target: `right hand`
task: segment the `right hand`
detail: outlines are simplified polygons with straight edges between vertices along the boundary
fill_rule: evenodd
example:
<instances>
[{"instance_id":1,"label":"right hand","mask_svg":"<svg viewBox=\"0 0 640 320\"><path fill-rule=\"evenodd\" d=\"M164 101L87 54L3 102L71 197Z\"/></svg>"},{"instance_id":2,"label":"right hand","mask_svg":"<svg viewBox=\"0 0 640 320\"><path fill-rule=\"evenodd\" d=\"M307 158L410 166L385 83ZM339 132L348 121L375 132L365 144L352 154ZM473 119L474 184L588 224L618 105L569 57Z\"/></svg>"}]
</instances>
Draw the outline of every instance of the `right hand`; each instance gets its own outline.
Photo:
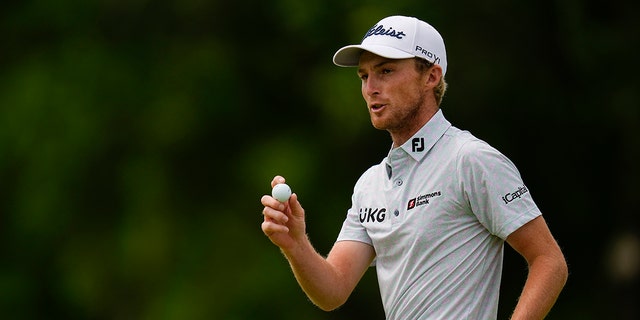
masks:
<instances>
[{"instance_id":1,"label":"right hand","mask_svg":"<svg viewBox=\"0 0 640 320\"><path fill-rule=\"evenodd\" d=\"M306 240L306 232L305 215L304 210L298 200L297 194L293 193L287 202L282 203L275 199L270 195L265 195L261 198L261 202L264 206L263 212L264 220L261 226L264 233L272 242L286 252L294 249L297 245ZM280 176L275 176L271 183L272 189L276 184L285 183L285 179Z\"/></svg>"}]
</instances>

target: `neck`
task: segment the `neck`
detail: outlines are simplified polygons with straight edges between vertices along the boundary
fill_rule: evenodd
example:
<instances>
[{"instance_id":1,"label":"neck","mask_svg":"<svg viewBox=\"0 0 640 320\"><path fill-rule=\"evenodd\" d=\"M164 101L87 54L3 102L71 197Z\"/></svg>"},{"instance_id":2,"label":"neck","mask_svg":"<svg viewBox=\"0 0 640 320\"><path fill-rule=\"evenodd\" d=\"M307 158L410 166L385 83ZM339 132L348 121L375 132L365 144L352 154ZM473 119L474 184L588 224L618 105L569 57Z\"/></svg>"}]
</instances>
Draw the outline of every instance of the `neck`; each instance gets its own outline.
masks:
<instances>
[{"instance_id":1,"label":"neck","mask_svg":"<svg viewBox=\"0 0 640 320\"><path fill-rule=\"evenodd\" d=\"M419 119L417 119L409 125L396 130L391 129L387 130L390 134L393 142L393 148L396 148L402 145L417 133L437 112L440 109L436 108L427 112L423 112Z\"/></svg>"}]
</instances>

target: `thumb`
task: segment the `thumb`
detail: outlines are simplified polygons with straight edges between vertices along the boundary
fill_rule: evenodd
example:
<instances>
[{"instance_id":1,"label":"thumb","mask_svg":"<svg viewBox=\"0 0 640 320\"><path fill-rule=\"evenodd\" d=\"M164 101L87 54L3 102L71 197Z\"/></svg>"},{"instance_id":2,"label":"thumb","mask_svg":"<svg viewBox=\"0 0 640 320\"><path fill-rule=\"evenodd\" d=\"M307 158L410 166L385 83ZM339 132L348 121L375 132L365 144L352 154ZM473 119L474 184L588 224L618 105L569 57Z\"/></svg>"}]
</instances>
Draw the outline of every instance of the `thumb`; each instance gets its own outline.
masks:
<instances>
[{"instance_id":1,"label":"thumb","mask_svg":"<svg viewBox=\"0 0 640 320\"><path fill-rule=\"evenodd\" d=\"M288 201L292 216L296 217L297 218L304 218L304 210L298 200L298 197L296 193L293 193Z\"/></svg>"}]
</instances>

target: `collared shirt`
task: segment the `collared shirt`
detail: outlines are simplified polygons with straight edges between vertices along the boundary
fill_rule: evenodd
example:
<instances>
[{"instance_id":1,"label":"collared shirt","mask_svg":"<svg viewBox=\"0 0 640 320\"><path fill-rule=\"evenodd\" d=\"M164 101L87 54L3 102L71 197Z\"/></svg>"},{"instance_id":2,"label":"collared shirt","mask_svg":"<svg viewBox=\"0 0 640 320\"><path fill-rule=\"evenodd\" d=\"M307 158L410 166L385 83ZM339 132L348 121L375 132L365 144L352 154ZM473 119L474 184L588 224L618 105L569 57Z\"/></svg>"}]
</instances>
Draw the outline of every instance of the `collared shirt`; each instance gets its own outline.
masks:
<instances>
[{"instance_id":1,"label":"collared shirt","mask_svg":"<svg viewBox=\"0 0 640 320\"><path fill-rule=\"evenodd\" d=\"M387 319L496 319L502 267L504 241L509 234L541 214L514 164L494 148L465 131L453 127L440 110L415 135L400 147L393 148L380 164L373 166L363 174L355 185L350 208L337 241L359 241L372 245L376 253L375 264L382 299Z\"/></svg>"}]
</instances>

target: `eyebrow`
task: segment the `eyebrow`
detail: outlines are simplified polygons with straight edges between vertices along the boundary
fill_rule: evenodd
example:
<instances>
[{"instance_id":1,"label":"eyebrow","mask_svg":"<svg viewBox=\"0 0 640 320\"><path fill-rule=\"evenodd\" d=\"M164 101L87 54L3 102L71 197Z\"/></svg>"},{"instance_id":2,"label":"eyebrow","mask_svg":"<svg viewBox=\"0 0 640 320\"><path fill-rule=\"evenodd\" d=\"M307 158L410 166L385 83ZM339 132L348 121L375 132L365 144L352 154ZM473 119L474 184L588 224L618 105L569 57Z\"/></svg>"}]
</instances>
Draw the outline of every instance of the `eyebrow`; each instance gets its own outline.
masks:
<instances>
[{"instance_id":1,"label":"eyebrow","mask_svg":"<svg viewBox=\"0 0 640 320\"><path fill-rule=\"evenodd\" d=\"M374 65L373 68L373 69L377 69L385 65L385 64L394 63L394 60L390 59L386 59L381 62ZM361 68L360 67L357 71L358 74L360 74L364 73L364 70Z\"/></svg>"}]
</instances>

